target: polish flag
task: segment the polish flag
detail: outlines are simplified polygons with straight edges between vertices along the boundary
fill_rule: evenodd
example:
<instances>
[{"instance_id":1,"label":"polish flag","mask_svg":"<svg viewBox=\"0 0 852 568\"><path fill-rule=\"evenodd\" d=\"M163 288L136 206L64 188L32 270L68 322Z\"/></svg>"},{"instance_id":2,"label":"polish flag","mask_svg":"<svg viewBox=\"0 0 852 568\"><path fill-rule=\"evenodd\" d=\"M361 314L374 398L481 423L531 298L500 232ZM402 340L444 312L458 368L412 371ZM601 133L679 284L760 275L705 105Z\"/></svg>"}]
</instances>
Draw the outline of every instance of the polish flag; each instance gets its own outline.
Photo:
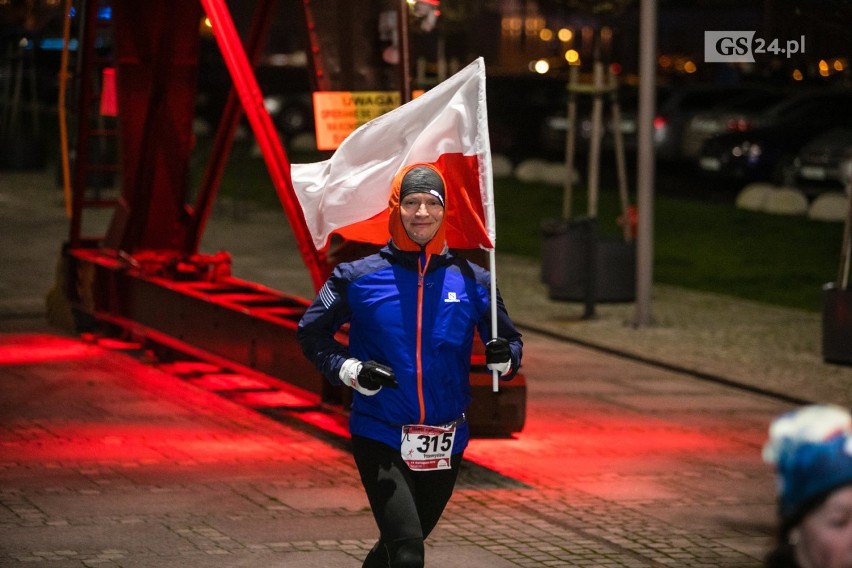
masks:
<instances>
[{"instance_id":1,"label":"polish flag","mask_svg":"<svg viewBox=\"0 0 852 568\"><path fill-rule=\"evenodd\" d=\"M388 204L392 179L402 167L414 163L432 163L444 175L447 194L445 216L447 242L450 248L480 248L493 251L496 238L490 144L488 135L484 60L480 57L459 72L415 99L359 127L348 136L328 160L307 164L291 164L292 182L315 246L319 250L326 247L332 232L351 240L384 245L388 239Z\"/></svg>"}]
</instances>

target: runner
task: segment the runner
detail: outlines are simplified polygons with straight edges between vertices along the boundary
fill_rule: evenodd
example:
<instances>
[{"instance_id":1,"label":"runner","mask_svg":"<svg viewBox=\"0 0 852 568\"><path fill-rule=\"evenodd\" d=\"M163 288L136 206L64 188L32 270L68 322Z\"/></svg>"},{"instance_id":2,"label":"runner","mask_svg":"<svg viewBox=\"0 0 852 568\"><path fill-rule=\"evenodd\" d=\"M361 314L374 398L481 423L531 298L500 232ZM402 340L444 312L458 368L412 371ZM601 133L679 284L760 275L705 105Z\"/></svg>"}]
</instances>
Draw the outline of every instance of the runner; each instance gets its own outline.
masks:
<instances>
[{"instance_id":1,"label":"runner","mask_svg":"<svg viewBox=\"0 0 852 568\"><path fill-rule=\"evenodd\" d=\"M402 169L393 181L389 207L390 242L377 254L337 266L300 322L298 335L303 351L330 382L354 388L350 420L353 454L381 536L363 563L364 567L423 567L425 540L437 523L453 491L470 432L464 414L471 400L469 374L474 328L486 342L486 365L509 381L516 373L521 362L522 341L498 294L498 330L491 340L489 272L447 250L443 220L446 195L444 180L439 171L429 164L413 164ZM343 324L350 323L348 348L333 338Z\"/></svg>"}]
</instances>

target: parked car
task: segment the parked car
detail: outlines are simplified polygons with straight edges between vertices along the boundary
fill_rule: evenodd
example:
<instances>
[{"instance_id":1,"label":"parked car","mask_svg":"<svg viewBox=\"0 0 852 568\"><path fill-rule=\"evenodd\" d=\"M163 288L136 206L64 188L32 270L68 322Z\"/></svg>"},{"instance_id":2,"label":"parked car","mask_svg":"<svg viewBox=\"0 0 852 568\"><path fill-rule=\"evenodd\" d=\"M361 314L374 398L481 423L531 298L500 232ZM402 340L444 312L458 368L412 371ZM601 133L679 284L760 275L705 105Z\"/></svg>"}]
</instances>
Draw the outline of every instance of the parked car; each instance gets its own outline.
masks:
<instances>
[{"instance_id":1,"label":"parked car","mask_svg":"<svg viewBox=\"0 0 852 568\"><path fill-rule=\"evenodd\" d=\"M834 128L818 136L805 145L798 154L793 163L794 179L795 185L809 196L826 191L836 191L845 189L846 182L842 176L842 169L844 164L852 160L852 128Z\"/></svg>"},{"instance_id":2,"label":"parked car","mask_svg":"<svg viewBox=\"0 0 852 568\"><path fill-rule=\"evenodd\" d=\"M656 155L659 161L680 162L686 159L682 152L684 132L688 123L696 114L718 106L743 96L762 90L763 88L745 84L731 85L712 85L692 85L676 87L659 103L654 121L654 139Z\"/></svg>"},{"instance_id":3,"label":"parked car","mask_svg":"<svg viewBox=\"0 0 852 568\"><path fill-rule=\"evenodd\" d=\"M567 113L567 97L565 103L546 117L542 125L540 137L546 153L560 158L564 156L568 124ZM632 86L620 86L617 97L621 118L619 125L625 149L632 150L636 148L638 89ZM592 117L593 97L579 94L576 98L577 110L577 132L575 142L578 153L584 153L588 151L592 133ZM601 142L603 148L613 148L615 126L612 111L612 98L605 94L602 98L602 124L603 128ZM664 99L669 90L660 86L657 90L657 101Z\"/></svg>"},{"instance_id":4,"label":"parked car","mask_svg":"<svg viewBox=\"0 0 852 568\"><path fill-rule=\"evenodd\" d=\"M263 97L264 104L277 130L286 138L297 134L314 131L314 120L310 72L307 66L293 64L287 65L273 64L274 58L265 58L255 69L255 77ZM208 43L202 43L199 57L198 92L196 107L196 118L210 130L216 130L232 86L232 80L222 60L217 47Z\"/></svg>"},{"instance_id":5,"label":"parked car","mask_svg":"<svg viewBox=\"0 0 852 568\"><path fill-rule=\"evenodd\" d=\"M691 85L674 87L658 86L656 94L656 111L653 123L653 137L657 159L664 161L682 161L682 137L685 126L695 113L717 106L727 101L749 94L761 92L759 88L748 85ZM628 151L636 149L638 102L638 91L635 87L623 86L619 93L619 104L621 111L620 127L625 147ZM556 110L546 118L542 126L541 140L548 153L564 153L565 135L567 128L566 107ZM591 133L591 96L578 96L578 124L577 149L582 152L587 150ZM605 128L602 144L605 149L613 145L613 127L609 101L605 96L604 103Z\"/></svg>"},{"instance_id":6,"label":"parked car","mask_svg":"<svg viewBox=\"0 0 852 568\"><path fill-rule=\"evenodd\" d=\"M713 136L728 132L739 132L746 131L756 126L757 116L792 95L788 90L768 89L758 88L715 106L708 110L697 113L688 122L683 132L681 154L686 159L693 160L697 157L705 140Z\"/></svg>"},{"instance_id":7,"label":"parked car","mask_svg":"<svg viewBox=\"0 0 852 568\"><path fill-rule=\"evenodd\" d=\"M516 161L523 159L548 155L548 148L541 136L541 126L549 115L561 109L564 116L567 101L566 81L562 79L529 74L508 76L493 75L488 77L486 81L489 132L491 148L495 154L503 154Z\"/></svg>"},{"instance_id":8,"label":"parked car","mask_svg":"<svg viewBox=\"0 0 852 568\"><path fill-rule=\"evenodd\" d=\"M278 130L286 137L307 132L314 132L314 118L312 92L309 77L309 70L305 67L289 67L262 65L256 69L256 76L259 84L264 94L264 104Z\"/></svg>"},{"instance_id":9,"label":"parked car","mask_svg":"<svg viewBox=\"0 0 852 568\"><path fill-rule=\"evenodd\" d=\"M634 88L626 92L621 99L621 125L622 135L626 149L635 150L637 146L638 120L639 94L638 89ZM653 121L655 148L659 148L658 141L662 139L657 131L660 126L661 109L675 96L677 89L671 87L658 85L656 89L655 102L655 117ZM611 144L612 136L610 132L604 139L604 144Z\"/></svg>"},{"instance_id":10,"label":"parked car","mask_svg":"<svg viewBox=\"0 0 852 568\"><path fill-rule=\"evenodd\" d=\"M757 127L747 131L722 134L709 138L703 145L697 161L699 168L706 173L725 178L746 181L766 180L782 184L792 183L792 170L794 157L807 143L825 131L837 126L852 127L852 89L839 90L821 90L800 94L785 100L756 117Z\"/></svg>"},{"instance_id":11,"label":"parked car","mask_svg":"<svg viewBox=\"0 0 852 568\"><path fill-rule=\"evenodd\" d=\"M549 109L546 114L539 123L536 135L540 141L543 156L555 159L563 159L566 149L566 135L568 128L567 108L569 95L566 90L565 98L555 106ZM592 98L587 96L577 96L575 100L577 107L576 113L578 126L578 130L575 139L575 146L578 151L585 152L591 129L591 116Z\"/></svg>"}]
</instances>

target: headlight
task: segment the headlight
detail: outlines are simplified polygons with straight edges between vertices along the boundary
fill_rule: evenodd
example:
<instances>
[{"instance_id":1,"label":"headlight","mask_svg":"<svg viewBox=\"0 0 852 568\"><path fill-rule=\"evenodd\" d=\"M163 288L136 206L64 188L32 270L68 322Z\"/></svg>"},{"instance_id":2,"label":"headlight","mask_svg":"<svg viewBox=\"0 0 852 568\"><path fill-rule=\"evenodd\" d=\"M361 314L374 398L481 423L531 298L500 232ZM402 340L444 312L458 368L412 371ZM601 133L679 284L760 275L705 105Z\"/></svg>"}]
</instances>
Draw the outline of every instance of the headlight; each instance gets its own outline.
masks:
<instances>
[{"instance_id":1,"label":"headlight","mask_svg":"<svg viewBox=\"0 0 852 568\"><path fill-rule=\"evenodd\" d=\"M762 150L759 144L746 141L732 148L731 152L734 157L746 157L750 159L754 159L758 157L762 154Z\"/></svg>"},{"instance_id":2,"label":"headlight","mask_svg":"<svg viewBox=\"0 0 852 568\"><path fill-rule=\"evenodd\" d=\"M752 159L758 158L762 153L762 149L760 145L756 143L752 143L748 149L748 157Z\"/></svg>"},{"instance_id":3,"label":"headlight","mask_svg":"<svg viewBox=\"0 0 852 568\"><path fill-rule=\"evenodd\" d=\"M278 114L281 110L283 106L283 102L281 98L276 96L271 96L263 98L263 103L265 108L269 114L273 116Z\"/></svg>"},{"instance_id":4,"label":"headlight","mask_svg":"<svg viewBox=\"0 0 852 568\"><path fill-rule=\"evenodd\" d=\"M546 119L546 124L549 129L553 130L562 131L566 131L568 127L568 123L567 118L563 117L550 117Z\"/></svg>"}]
</instances>

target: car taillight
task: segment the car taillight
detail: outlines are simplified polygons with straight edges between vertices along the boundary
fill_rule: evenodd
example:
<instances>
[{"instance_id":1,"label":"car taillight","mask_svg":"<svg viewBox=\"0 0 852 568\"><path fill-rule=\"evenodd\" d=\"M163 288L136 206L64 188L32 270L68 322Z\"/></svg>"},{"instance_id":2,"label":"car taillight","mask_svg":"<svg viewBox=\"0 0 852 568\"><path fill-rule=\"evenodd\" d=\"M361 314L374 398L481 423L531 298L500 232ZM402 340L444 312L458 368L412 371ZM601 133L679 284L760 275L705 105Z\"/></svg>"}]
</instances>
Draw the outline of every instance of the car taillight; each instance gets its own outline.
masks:
<instances>
[{"instance_id":1,"label":"car taillight","mask_svg":"<svg viewBox=\"0 0 852 568\"><path fill-rule=\"evenodd\" d=\"M752 127L749 121L743 118L731 118L726 121L726 130L733 132L743 132L748 130Z\"/></svg>"}]
</instances>

